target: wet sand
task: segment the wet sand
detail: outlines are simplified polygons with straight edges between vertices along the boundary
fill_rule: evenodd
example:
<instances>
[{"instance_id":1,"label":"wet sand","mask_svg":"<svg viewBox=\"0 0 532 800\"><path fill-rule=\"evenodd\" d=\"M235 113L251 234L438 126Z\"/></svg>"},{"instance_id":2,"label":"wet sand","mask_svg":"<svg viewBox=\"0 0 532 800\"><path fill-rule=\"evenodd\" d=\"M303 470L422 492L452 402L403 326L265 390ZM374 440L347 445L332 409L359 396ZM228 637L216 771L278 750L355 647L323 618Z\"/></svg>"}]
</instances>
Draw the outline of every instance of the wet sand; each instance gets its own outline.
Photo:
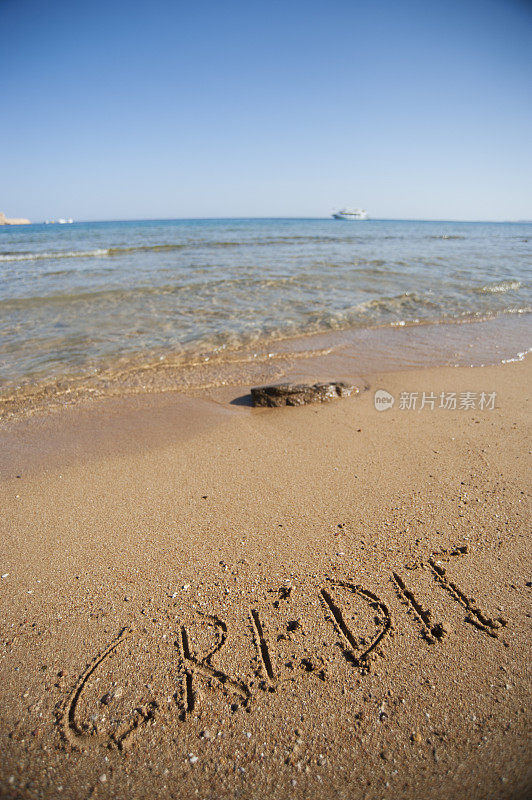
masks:
<instances>
[{"instance_id":1,"label":"wet sand","mask_svg":"<svg viewBox=\"0 0 532 800\"><path fill-rule=\"evenodd\" d=\"M26 418L35 413L56 411L100 399L133 397L142 398L148 394L179 393L204 398L206 393L217 398L220 388L224 398L232 398L237 387L247 392L250 386L287 381L337 380L343 375L349 380L363 384L365 375L373 375L377 368L384 372L440 366L469 366L492 365L523 358L530 350L528 315L511 314L489 319L432 323L338 328L311 334L269 339L263 337L253 344L232 349L224 347L187 356L179 353L140 353L134 356L122 356L89 366L77 374L66 370L60 379L27 380L11 388L0 379L0 421Z\"/></svg>"},{"instance_id":2,"label":"wet sand","mask_svg":"<svg viewBox=\"0 0 532 800\"><path fill-rule=\"evenodd\" d=\"M532 791L530 732L530 619L531 607L529 396L531 358L495 367L433 368L365 376L358 396L318 406L252 410L239 387L213 388L196 396L168 393L109 399L6 423L1 431L1 526L0 794L8 798L391 798L526 798ZM440 392L475 392L475 409L439 409ZM400 409L400 392L424 392L435 394L435 409ZM379 387L396 397L394 408L378 413L372 398ZM481 393L496 392L495 409L478 408Z\"/></svg>"}]
</instances>

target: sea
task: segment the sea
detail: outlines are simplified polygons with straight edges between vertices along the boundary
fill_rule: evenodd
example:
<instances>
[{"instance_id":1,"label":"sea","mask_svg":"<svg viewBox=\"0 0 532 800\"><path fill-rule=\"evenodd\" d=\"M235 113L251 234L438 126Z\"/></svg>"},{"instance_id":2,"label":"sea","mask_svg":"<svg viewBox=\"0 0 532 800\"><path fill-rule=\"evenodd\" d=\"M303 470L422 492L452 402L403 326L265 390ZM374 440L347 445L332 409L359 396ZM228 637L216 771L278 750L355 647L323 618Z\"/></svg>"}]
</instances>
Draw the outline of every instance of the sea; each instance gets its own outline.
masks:
<instances>
[{"instance_id":1,"label":"sea","mask_svg":"<svg viewBox=\"0 0 532 800\"><path fill-rule=\"evenodd\" d=\"M382 220L346 221L330 219L214 219L89 222L0 227L0 398L10 400L17 397L59 393L135 391L236 381L252 363L249 379L279 377L283 370L271 370L268 362L343 349L363 370L434 363L493 363L522 358L532 343L532 223L503 223ZM401 328L408 329L407 337L395 334Z\"/></svg>"}]
</instances>

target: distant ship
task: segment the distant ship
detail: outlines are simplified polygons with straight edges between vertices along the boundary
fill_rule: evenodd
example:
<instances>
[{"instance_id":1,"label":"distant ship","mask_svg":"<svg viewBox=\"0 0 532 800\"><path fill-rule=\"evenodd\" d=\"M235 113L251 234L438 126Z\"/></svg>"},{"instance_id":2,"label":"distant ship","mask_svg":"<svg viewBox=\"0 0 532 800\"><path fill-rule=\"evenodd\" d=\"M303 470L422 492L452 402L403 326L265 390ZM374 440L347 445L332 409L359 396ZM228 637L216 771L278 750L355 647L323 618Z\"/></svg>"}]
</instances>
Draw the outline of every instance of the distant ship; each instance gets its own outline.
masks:
<instances>
[{"instance_id":1,"label":"distant ship","mask_svg":"<svg viewBox=\"0 0 532 800\"><path fill-rule=\"evenodd\" d=\"M368 220L368 215L366 210L356 208L358 209L343 209L332 214L333 218L337 219L346 220Z\"/></svg>"}]
</instances>

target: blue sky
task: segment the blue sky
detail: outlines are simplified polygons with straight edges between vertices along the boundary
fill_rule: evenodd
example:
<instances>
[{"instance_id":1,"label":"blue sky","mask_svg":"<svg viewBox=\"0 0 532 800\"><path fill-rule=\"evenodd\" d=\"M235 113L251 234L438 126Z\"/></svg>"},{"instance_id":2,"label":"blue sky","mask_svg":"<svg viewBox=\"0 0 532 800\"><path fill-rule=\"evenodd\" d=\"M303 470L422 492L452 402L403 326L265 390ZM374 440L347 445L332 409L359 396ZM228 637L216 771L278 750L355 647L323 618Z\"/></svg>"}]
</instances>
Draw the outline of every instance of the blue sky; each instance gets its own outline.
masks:
<instances>
[{"instance_id":1,"label":"blue sky","mask_svg":"<svg viewBox=\"0 0 532 800\"><path fill-rule=\"evenodd\" d=\"M244 216L325 216L340 205L365 206L373 217L441 219L532 219L532 2L521 0L338 0L334 3L293 0L260 2L100 1L0 0L0 73L2 77L0 112L0 211L37 220L62 216L90 219Z\"/></svg>"}]
</instances>

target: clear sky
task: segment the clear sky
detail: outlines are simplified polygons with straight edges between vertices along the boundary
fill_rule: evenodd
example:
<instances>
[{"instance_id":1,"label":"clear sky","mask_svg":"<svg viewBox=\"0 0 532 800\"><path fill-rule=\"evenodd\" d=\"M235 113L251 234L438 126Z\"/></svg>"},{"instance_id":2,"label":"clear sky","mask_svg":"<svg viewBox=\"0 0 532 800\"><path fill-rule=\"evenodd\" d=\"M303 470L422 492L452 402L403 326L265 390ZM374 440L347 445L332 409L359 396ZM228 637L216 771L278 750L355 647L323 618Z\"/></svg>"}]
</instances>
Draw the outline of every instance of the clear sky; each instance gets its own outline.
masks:
<instances>
[{"instance_id":1,"label":"clear sky","mask_svg":"<svg viewBox=\"0 0 532 800\"><path fill-rule=\"evenodd\" d=\"M0 207L9 217L98 219L241 216L325 216L341 205L365 206L372 217L474 219L532 219L532 0L311 0L203 0L123 0L0 0Z\"/></svg>"}]
</instances>

